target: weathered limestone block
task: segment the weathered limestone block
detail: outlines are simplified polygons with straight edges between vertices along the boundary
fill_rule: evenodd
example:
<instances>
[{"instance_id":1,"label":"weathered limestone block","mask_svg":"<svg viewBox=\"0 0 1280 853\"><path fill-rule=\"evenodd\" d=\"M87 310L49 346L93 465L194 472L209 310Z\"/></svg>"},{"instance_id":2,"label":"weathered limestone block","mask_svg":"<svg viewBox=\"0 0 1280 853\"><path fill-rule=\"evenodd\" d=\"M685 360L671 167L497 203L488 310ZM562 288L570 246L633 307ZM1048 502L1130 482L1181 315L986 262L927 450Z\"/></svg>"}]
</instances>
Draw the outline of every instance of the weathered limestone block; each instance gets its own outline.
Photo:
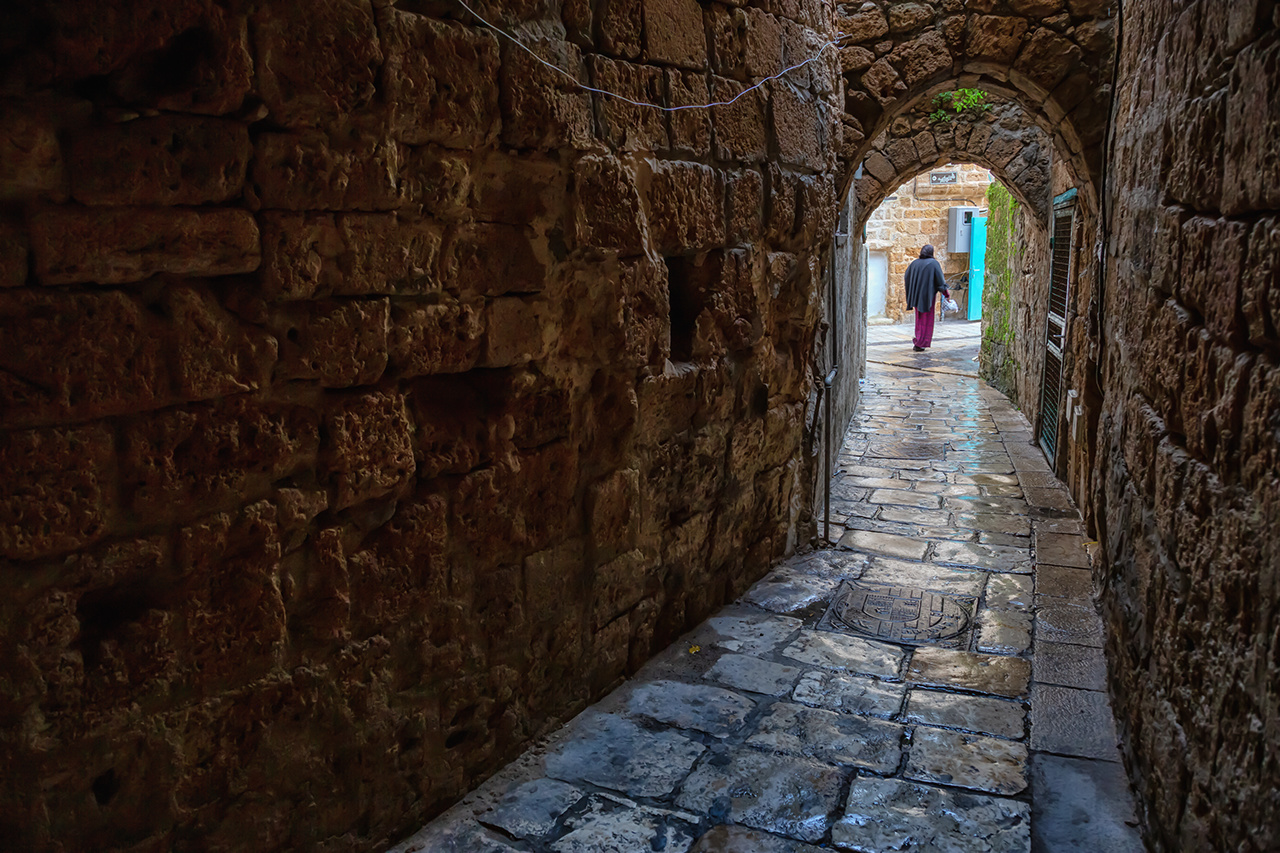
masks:
<instances>
[{"instance_id":1,"label":"weathered limestone block","mask_svg":"<svg viewBox=\"0 0 1280 853\"><path fill-rule=\"evenodd\" d=\"M389 366L399 377L408 378L432 374L465 372L476 366L482 351L484 328L483 302L479 299L463 300L448 299L439 303L420 303L397 301L392 305L389 344Z\"/></svg>"},{"instance_id":2,"label":"weathered limestone block","mask_svg":"<svg viewBox=\"0 0 1280 853\"><path fill-rule=\"evenodd\" d=\"M1255 224L1249 236L1248 253L1241 288L1241 305L1250 342L1256 346L1280 336L1280 250L1280 221L1275 217L1264 217Z\"/></svg>"},{"instance_id":3,"label":"weathered limestone block","mask_svg":"<svg viewBox=\"0 0 1280 853\"><path fill-rule=\"evenodd\" d=\"M769 164L768 173L768 220L766 224L766 232L768 237L780 245L788 245L796 230L799 201L797 197L799 180L793 173L783 171L777 165Z\"/></svg>"},{"instance_id":4,"label":"weathered limestone block","mask_svg":"<svg viewBox=\"0 0 1280 853\"><path fill-rule=\"evenodd\" d=\"M726 178L727 218L727 238L729 245L752 242L760 237L762 227L763 205L763 177L759 171L747 170L742 172L727 173Z\"/></svg>"},{"instance_id":5,"label":"weathered limestone block","mask_svg":"<svg viewBox=\"0 0 1280 853\"><path fill-rule=\"evenodd\" d=\"M711 122L707 109L694 109L669 113L670 133L670 148L673 152L695 158L703 157L709 152L711 144ZM669 69L664 73L670 106L704 105L712 101L704 73Z\"/></svg>"},{"instance_id":6,"label":"weathered limestone block","mask_svg":"<svg viewBox=\"0 0 1280 853\"><path fill-rule=\"evenodd\" d=\"M536 222L550 229L556 228L565 214L569 172L559 162L557 157L529 153L518 155L491 151L477 159L472 172L472 192L469 202L468 216L483 221L523 226Z\"/></svg>"},{"instance_id":7,"label":"weathered limestone block","mask_svg":"<svg viewBox=\"0 0 1280 853\"><path fill-rule=\"evenodd\" d=\"M626 336L625 363L637 367L645 365L661 365L671 353L670 307L665 265L654 263L644 258L633 262L623 263L621 270L621 286L623 297L623 326Z\"/></svg>"},{"instance_id":8,"label":"weathered limestone block","mask_svg":"<svg viewBox=\"0 0 1280 853\"><path fill-rule=\"evenodd\" d=\"M281 552L275 507L266 500L245 507L239 514L221 513L197 522L179 532L177 551L179 566L189 580L177 610L188 632L184 666L200 692L239 685L266 674L282 654L286 636L286 615L281 593L280 574Z\"/></svg>"},{"instance_id":9,"label":"weathered limestone block","mask_svg":"<svg viewBox=\"0 0 1280 853\"><path fill-rule=\"evenodd\" d=\"M727 102L737 98L731 105L715 107L711 111L715 142L715 154L718 159L745 162L760 162L768 155L767 125L765 119L766 104L764 96L757 90L738 98L746 87L742 84L722 78L713 78L713 93L715 102Z\"/></svg>"},{"instance_id":10,"label":"weathered limestone block","mask_svg":"<svg viewBox=\"0 0 1280 853\"><path fill-rule=\"evenodd\" d=\"M840 66L843 73L855 73L869 67L875 60L875 54L863 47L852 46L840 48Z\"/></svg>"},{"instance_id":11,"label":"weathered limestone block","mask_svg":"<svg viewBox=\"0 0 1280 853\"><path fill-rule=\"evenodd\" d=\"M564 77L538 62L525 51L509 49L502 65L502 140L504 144L524 148L551 149L568 146L584 149L593 138L590 96ZM539 39L528 42L530 47L539 55L572 72L580 79L586 79L581 49L569 43Z\"/></svg>"},{"instance_id":12,"label":"weathered limestone block","mask_svg":"<svg viewBox=\"0 0 1280 853\"><path fill-rule=\"evenodd\" d=\"M110 76L110 88L122 102L168 111L209 115L223 115L237 111L253 86L253 60L250 54L247 17L229 12L216 4L203 4L202 15L192 26L167 43L136 55L123 67ZM175 74L188 85L180 87L174 85Z\"/></svg>"},{"instance_id":13,"label":"weathered limestone block","mask_svg":"<svg viewBox=\"0 0 1280 853\"><path fill-rule=\"evenodd\" d=\"M1022 46L1023 38L1029 27L1026 19L1018 17L1005 17L989 15L980 15L969 18L966 43L966 55L972 60L982 60L1006 65L1012 63Z\"/></svg>"},{"instance_id":14,"label":"weathered limestone block","mask_svg":"<svg viewBox=\"0 0 1280 853\"><path fill-rule=\"evenodd\" d=\"M864 164L865 171L882 183L887 185L892 182L897 173L895 166L881 151L873 151L867 158Z\"/></svg>"},{"instance_id":15,"label":"weathered limestone block","mask_svg":"<svg viewBox=\"0 0 1280 853\"><path fill-rule=\"evenodd\" d=\"M1276 131L1277 114L1275 106L1280 99L1280 76L1275 72L1280 65L1280 45L1259 41L1240 52L1233 69L1227 104L1223 156L1224 164L1222 210L1228 215L1261 210L1272 211L1280 209L1280 182L1273 178L1280 170L1280 145Z\"/></svg>"},{"instance_id":16,"label":"weathered limestone block","mask_svg":"<svg viewBox=\"0 0 1280 853\"><path fill-rule=\"evenodd\" d=\"M724 180L717 171L701 164L672 161L656 162L649 189L650 231L659 251L668 254L709 248L723 243L725 234L724 211Z\"/></svg>"},{"instance_id":17,"label":"weathered limestone block","mask_svg":"<svg viewBox=\"0 0 1280 853\"><path fill-rule=\"evenodd\" d=\"M693 70L706 68L708 52L701 4L694 0L646 0L643 4L643 22L645 47L644 56L645 62L674 65Z\"/></svg>"},{"instance_id":18,"label":"weathered limestone block","mask_svg":"<svg viewBox=\"0 0 1280 853\"><path fill-rule=\"evenodd\" d=\"M871 97L881 105L887 105L902 93L906 91L906 86L902 81L898 72L887 58L881 58L872 64L861 76L861 85Z\"/></svg>"},{"instance_id":19,"label":"weathered limestone block","mask_svg":"<svg viewBox=\"0 0 1280 853\"><path fill-rule=\"evenodd\" d=\"M851 15L839 15L836 20L837 27L850 43L863 43L879 38L889 32L889 23L882 11L873 8L863 10Z\"/></svg>"},{"instance_id":20,"label":"weathered limestone block","mask_svg":"<svg viewBox=\"0 0 1280 853\"><path fill-rule=\"evenodd\" d=\"M167 115L118 124L98 126L76 137L68 149L67 164L73 199L88 205L195 205L226 201L241 195L246 169L252 151L247 126L239 122Z\"/></svg>"},{"instance_id":21,"label":"weathered limestone block","mask_svg":"<svg viewBox=\"0 0 1280 853\"><path fill-rule=\"evenodd\" d=\"M148 521L190 519L215 509L227 509L238 505L246 495L267 495L272 483L292 473L314 466L319 439L317 415L304 407L266 405L241 397L222 402L163 411L133 420L126 431L120 469L129 511Z\"/></svg>"},{"instance_id":22,"label":"weathered limestone block","mask_svg":"<svg viewBox=\"0 0 1280 853\"><path fill-rule=\"evenodd\" d=\"M484 349L479 365L486 367L501 367L541 360L552 351L559 339L560 326L549 303L539 298L516 296L501 296L490 300L485 312L486 335Z\"/></svg>"},{"instance_id":23,"label":"weathered limestone block","mask_svg":"<svg viewBox=\"0 0 1280 853\"><path fill-rule=\"evenodd\" d=\"M326 300L286 304L275 308L267 326L280 342L280 356L274 375L275 380L311 380L323 387L333 388L372 384L380 378L387 365L390 312L389 299Z\"/></svg>"},{"instance_id":24,"label":"weathered limestone block","mask_svg":"<svg viewBox=\"0 0 1280 853\"><path fill-rule=\"evenodd\" d=\"M797 91L783 81L776 81L772 86L772 132L779 159L783 162L818 171L825 165L826 141L825 129L829 123L828 112L824 103L808 94Z\"/></svg>"},{"instance_id":25,"label":"weathered limestone block","mask_svg":"<svg viewBox=\"0 0 1280 853\"><path fill-rule=\"evenodd\" d=\"M1249 226L1243 222L1193 217L1182 224L1180 238L1177 243L1178 271L1171 281L1177 298L1200 314L1207 329L1221 340L1228 340L1244 328L1239 316L1242 281L1241 272L1248 249Z\"/></svg>"},{"instance_id":26,"label":"weathered limestone block","mask_svg":"<svg viewBox=\"0 0 1280 853\"><path fill-rule=\"evenodd\" d=\"M934 11L928 6L921 3L910 2L892 6L889 10L889 31L896 34L912 32L933 21Z\"/></svg>"},{"instance_id":27,"label":"weathered limestone block","mask_svg":"<svg viewBox=\"0 0 1280 853\"><path fill-rule=\"evenodd\" d=\"M1065 0L1010 0L1009 4L1014 12L1032 19L1051 16L1061 12L1066 5Z\"/></svg>"},{"instance_id":28,"label":"weathered limestone block","mask_svg":"<svg viewBox=\"0 0 1280 853\"><path fill-rule=\"evenodd\" d=\"M525 228L497 224L475 223L457 227L450 235L441 255L441 280L445 288L463 294L493 296L509 293L532 293L542 291L546 285L546 268L535 252Z\"/></svg>"},{"instance_id":29,"label":"weathered limestone block","mask_svg":"<svg viewBox=\"0 0 1280 853\"><path fill-rule=\"evenodd\" d=\"M893 165L896 172L905 176L910 173L919 162L920 158L912 139L896 139L885 147L885 153Z\"/></svg>"},{"instance_id":30,"label":"weathered limestone block","mask_svg":"<svg viewBox=\"0 0 1280 853\"><path fill-rule=\"evenodd\" d=\"M596 13L598 18L601 35L602 47L607 53L618 58L635 60L640 57L642 42L642 0L602 0Z\"/></svg>"},{"instance_id":31,"label":"weathered limestone block","mask_svg":"<svg viewBox=\"0 0 1280 853\"><path fill-rule=\"evenodd\" d=\"M449 538L447 498L439 492L423 491L397 503L395 514L370 539L367 550L351 556L350 561L360 567L351 577L352 598L359 604L354 615L353 629L362 634L369 630L383 630L397 620L411 618L414 613L427 612L447 598L448 572L446 553Z\"/></svg>"},{"instance_id":32,"label":"weathered limestone block","mask_svg":"<svg viewBox=\"0 0 1280 853\"><path fill-rule=\"evenodd\" d=\"M204 288L179 283L163 291L152 311L145 302L117 291L94 293L20 290L0 291L0 329L9 345L0 354L0 425L34 425L153 409L181 399L203 399L265 387L275 355L275 343L262 332L245 325L224 311Z\"/></svg>"},{"instance_id":33,"label":"weathered limestone block","mask_svg":"<svg viewBox=\"0 0 1280 853\"><path fill-rule=\"evenodd\" d=\"M630 550L594 569L592 587L592 624L597 630L609 624L636 606L659 582L655 566L646 565L644 554L639 550Z\"/></svg>"},{"instance_id":34,"label":"weathered limestone block","mask_svg":"<svg viewBox=\"0 0 1280 853\"><path fill-rule=\"evenodd\" d=\"M908 87L917 85L952 67L953 59L950 51L942 35L935 31L929 31L914 40L897 46L889 55L888 59L899 69Z\"/></svg>"},{"instance_id":35,"label":"weathered limestone block","mask_svg":"<svg viewBox=\"0 0 1280 853\"><path fill-rule=\"evenodd\" d=\"M405 198L422 205L424 213L437 219L453 221L467 218L471 211L469 206L474 188L473 159L470 153L451 150L433 144L409 150L400 173Z\"/></svg>"},{"instance_id":36,"label":"weathered limestone block","mask_svg":"<svg viewBox=\"0 0 1280 853\"><path fill-rule=\"evenodd\" d=\"M294 128L326 125L370 103L375 93L375 80L384 57L369 0L325 0L316 4L264 3L252 17L259 91L275 123Z\"/></svg>"},{"instance_id":37,"label":"weathered limestone block","mask_svg":"<svg viewBox=\"0 0 1280 853\"><path fill-rule=\"evenodd\" d=\"M586 155L574 165L574 189L577 203L574 207L576 215L576 238L579 245L614 249L624 256L641 254L645 240L644 217L634 176L617 158Z\"/></svg>"},{"instance_id":38,"label":"weathered limestone block","mask_svg":"<svg viewBox=\"0 0 1280 853\"><path fill-rule=\"evenodd\" d=\"M1074 42L1046 28L1038 28L1027 40L1014 67L1028 76L1047 91L1051 91L1070 73L1082 65L1083 52Z\"/></svg>"},{"instance_id":39,"label":"weathered limestone block","mask_svg":"<svg viewBox=\"0 0 1280 853\"><path fill-rule=\"evenodd\" d=\"M624 150L665 150L668 146L668 137L664 115L661 111L646 107L637 106L615 98L599 95L596 99L600 135L609 145ZM592 55L587 62L594 87L618 94L636 102L663 105L665 99L663 71L659 68L616 61Z\"/></svg>"},{"instance_id":40,"label":"weathered limestone block","mask_svg":"<svg viewBox=\"0 0 1280 853\"><path fill-rule=\"evenodd\" d=\"M656 375L645 377L640 383L638 390L640 409L639 434L646 443L657 444L672 436L688 429L697 406L698 369L691 365L683 365Z\"/></svg>"},{"instance_id":41,"label":"weathered limestone block","mask_svg":"<svg viewBox=\"0 0 1280 853\"><path fill-rule=\"evenodd\" d=\"M166 289L158 303L166 320L159 331L168 345L169 366L173 376L175 397L185 400L202 400L261 389L268 385L277 354L277 344L265 332L244 323L230 314L218 303L209 288L192 283L174 285Z\"/></svg>"},{"instance_id":42,"label":"weathered limestone block","mask_svg":"<svg viewBox=\"0 0 1280 853\"><path fill-rule=\"evenodd\" d=\"M798 214L798 240L805 245L810 245L828 240L834 231L838 209L834 179L829 175L804 176L798 186L799 209Z\"/></svg>"},{"instance_id":43,"label":"weathered limestone block","mask_svg":"<svg viewBox=\"0 0 1280 853\"><path fill-rule=\"evenodd\" d=\"M391 140L360 134L347 135L340 139L331 139L325 132L317 130L293 134L264 133L257 136L251 175L253 193L259 206L270 209L299 210L392 210L409 205L407 194L412 185L406 181L409 153L405 146Z\"/></svg>"},{"instance_id":44,"label":"weathered limestone block","mask_svg":"<svg viewBox=\"0 0 1280 853\"><path fill-rule=\"evenodd\" d=\"M56 555L91 543L106 534L116 513L114 440L111 430L102 424L75 428L0 432L0 532L0 555L7 559L29 560Z\"/></svg>"},{"instance_id":45,"label":"weathered limestone block","mask_svg":"<svg viewBox=\"0 0 1280 853\"><path fill-rule=\"evenodd\" d=\"M263 233L262 295L269 300L306 299L327 296L360 296L384 294L416 294L434 292L440 288L436 267L441 243L440 229L427 223L390 214L309 214L272 212L261 214Z\"/></svg>"},{"instance_id":46,"label":"weathered limestone block","mask_svg":"<svg viewBox=\"0 0 1280 853\"><path fill-rule=\"evenodd\" d=\"M41 207L31 215L30 224L36 278L45 285L90 282L105 284L135 282L159 273L210 276L252 272L261 262L258 227L247 211L228 209L203 210L142 208L85 209L70 207Z\"/></svg>"},{"instance_id":47,"label":"weathered limestone block","mask_svg":"<svg viewBox=\"0 0 1280 853\"><path fill-rule=\"evenodd\" d=\"M65 174L62 156L53 122L41 113L24 109L18 104L0 104L0 178L0 201L46 197L56 199L65 197Z\"/></svg>"},{"instance_id":48,"label":"weathered limestone block","mask_svg":"<svg viewBox=\"0 0 1280 853\"><path fill-rule=\"evenodd\" d=\"M745 18L745 30L740 30L742 71L746 74L747 79L752 81L779 73L783 67L782 63L785 31L782 21L765 11L752 7L748 7L741 10Z\"/></svg>"},{"instance_id":49,"label":"weathered limestone block","mask_svg":"<svg viewBox=\"0 0 1280 853\"><path fill-rule=\"evenodd\" d=\"M635 546L638 531L639 475L635 468L615 472L593 483L588 487L586 508L589 545L595 561L599 563L609 560ZM599 625L609 621L629 605L609 614Z\"/></svg>"},{"instance_id":50,"label":"weathered limestone block","mask_svg":"<svg viewBox=\"0 0 1280 853\"><path fill-rule=\"evenodd\" d=\"M412 430L403 395L394 393L368 393L334 399L324 416L324 441L320 455L322 479L333 488L332 508L343 509L364 501L392 494L403 488L414 474L415 464L412 442Z\"/></svg>"}]
</instances>

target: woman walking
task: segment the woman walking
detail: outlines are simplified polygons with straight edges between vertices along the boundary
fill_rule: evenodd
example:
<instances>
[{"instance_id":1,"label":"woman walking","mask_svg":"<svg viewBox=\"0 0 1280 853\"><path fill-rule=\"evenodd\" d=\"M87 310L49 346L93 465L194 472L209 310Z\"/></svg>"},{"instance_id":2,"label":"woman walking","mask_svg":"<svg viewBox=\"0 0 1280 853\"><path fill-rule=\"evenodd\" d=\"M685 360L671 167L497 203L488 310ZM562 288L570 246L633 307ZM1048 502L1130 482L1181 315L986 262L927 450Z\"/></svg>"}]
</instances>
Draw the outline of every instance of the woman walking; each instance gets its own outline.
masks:
<instances>
[{"instance_id":1,"label":"woman walking","mask_svg":"<svg viewBox=\"0 0 1280 853\"><path fill-rule=\"evenodd\" d=\"M916 311L914 345L914 351L923 351L931 345L934 323L934 308L937 293L941 291L948 299L951 295L946 287L941 266L934 257L934 246L926 245L921 249L919 257L908 266L905 276L907 307Z\"/></svg>"}]
</instances>

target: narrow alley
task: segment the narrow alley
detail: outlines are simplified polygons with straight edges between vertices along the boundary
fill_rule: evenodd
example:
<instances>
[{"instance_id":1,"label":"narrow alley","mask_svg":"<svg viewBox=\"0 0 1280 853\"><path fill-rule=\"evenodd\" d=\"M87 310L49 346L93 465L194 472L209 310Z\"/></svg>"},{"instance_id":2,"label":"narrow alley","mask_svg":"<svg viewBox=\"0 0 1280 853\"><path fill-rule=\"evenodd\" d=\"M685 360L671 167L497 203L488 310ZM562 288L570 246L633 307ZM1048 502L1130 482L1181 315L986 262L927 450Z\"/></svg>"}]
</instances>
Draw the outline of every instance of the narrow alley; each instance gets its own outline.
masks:
<instances>
[{"instance_id":1,"label":"narrow alley","mask_svg":"<svg viewBox=\"0 0 1280 853\"><path fill-rule=\"evenodd\" d=\"M862 402L841 450L831 498L833 546L792 559L649 663L632 679L511 765L450 811L392 851L627 853L636 851L801 853L826 847L869 853L896 851L1076 851L1137 853L1142 850L1106 692L1101 623L1093 605L1088 548L1077 511L1030 439L1030 425L1005 397L972 376L979 323L941 326L938 349L913 354L908 325L874 328Z\"/></svg>"}]
</instances>

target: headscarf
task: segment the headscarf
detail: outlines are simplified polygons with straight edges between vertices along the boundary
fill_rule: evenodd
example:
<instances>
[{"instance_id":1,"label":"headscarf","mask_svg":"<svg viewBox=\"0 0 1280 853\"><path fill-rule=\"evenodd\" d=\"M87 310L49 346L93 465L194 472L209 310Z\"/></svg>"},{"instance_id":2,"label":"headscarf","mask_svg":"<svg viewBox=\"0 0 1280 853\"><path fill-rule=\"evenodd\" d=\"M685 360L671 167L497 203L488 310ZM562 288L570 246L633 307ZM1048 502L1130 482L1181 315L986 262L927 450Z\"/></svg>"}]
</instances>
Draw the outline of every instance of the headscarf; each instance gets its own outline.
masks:
<instances>
[{"instance_id":1,"label":"headscarf","mask_svg":"<svg viewBox=\"0 0 1280 853\"><path fill-rule=\"evenodd\" d=\"M931 244L927 244L922 247L919 254L919 258L934 258L934 248Z\"/></svg>"}]
</instances>

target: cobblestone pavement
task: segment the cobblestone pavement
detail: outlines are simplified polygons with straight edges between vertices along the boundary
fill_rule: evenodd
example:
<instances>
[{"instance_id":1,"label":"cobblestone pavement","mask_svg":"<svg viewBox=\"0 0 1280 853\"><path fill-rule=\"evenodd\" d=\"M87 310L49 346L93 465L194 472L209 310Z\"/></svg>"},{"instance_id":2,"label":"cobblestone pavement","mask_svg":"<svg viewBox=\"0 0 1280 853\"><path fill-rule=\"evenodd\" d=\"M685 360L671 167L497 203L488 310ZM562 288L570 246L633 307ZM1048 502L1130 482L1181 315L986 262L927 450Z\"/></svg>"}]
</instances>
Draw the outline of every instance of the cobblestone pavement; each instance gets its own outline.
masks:
<instances>
[{"instance_id":1,"label":"cobblestone pavement","mask_svg":"<svg viewBox=\"0 0 1280 853\"><path fill-rule=\"evenodd\" d=\"M953 319L937 321L931 346L924 352L918 353L913 350L911 341L914 330L914 319L903 323L868 327L867 359L869 363L911 367L935 373L957 374L976 378L978 374L978 359L981 337L981 322Z\"/></svg>"},{"instance_id":2,"label":"cobblestone pavement","mask_svg":"<svg viewBox=\"0 0 1280 853\"><path fill-rule=\"evenodd\" d=\"M1069 496L1030 441L1030 426L1001 394L941 363L926 371L901 366L885 345L886 358L869 363L862 403L839 455L831 503L837 545L792 559L647 665L641 672L394 850L565 853L875 851L1141 851L1105 688L1102 627L1093 606L1088 544Z\"/></svg>"}]
</instances>

